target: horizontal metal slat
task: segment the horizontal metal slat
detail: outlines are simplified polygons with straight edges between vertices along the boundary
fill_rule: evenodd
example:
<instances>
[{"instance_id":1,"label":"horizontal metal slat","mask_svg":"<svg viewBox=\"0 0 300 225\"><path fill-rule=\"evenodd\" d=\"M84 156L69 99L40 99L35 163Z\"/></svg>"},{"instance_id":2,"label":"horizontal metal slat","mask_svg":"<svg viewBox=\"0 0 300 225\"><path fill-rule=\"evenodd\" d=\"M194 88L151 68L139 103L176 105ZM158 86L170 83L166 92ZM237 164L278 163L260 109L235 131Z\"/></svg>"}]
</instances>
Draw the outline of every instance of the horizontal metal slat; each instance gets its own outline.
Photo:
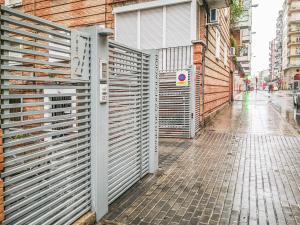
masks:
<instances>
[{"instance_id":1,"label":"horizontal metal slat","mask_svg":"<svg viewBox=\"0 0 300 225\"><path fill-rule=\"evenodd\" d=\"M69 61L70 59L70 57L63 56L58 54L51 54L27 49L14 47L3 45L1 45L1 49L10 52L14 52L19 53L32 55L36 56L40 56L50 58L64 60Z\"/></svg>"},{"instance_id":2,"label":"horizontal metal slat","mask_svg":"<svg viewBox=\"0 0 300 225\"><path fill-rule=\"evenodd\" d=\"M69 47L71 46L70 42L63 41L59 39L54 38L44 37L34 33L12 28L5 25L2 25L1 27L2 31L3 31L19 35L19 36L23 36L27 37L44 41L57 44L60 45L67 46L65 47Z\"/></svg>"},{"instance_id":3,"label":"horizontal metal slat","mask_svg":"<svg viewBox=\"0 0 300 225\"><path fill-rule=\"evenodd\" d=\"M1 55L1 60L6 61L11 61L15 62L28 63L44 65L53 66L57 67L70 68L70 63L61 63L48 61L40 60L25 58L13 57L6 55Z\"/></svg>"},{"instance_id":4,"label":"horizontal metal slat","mask_svg":"<svg viewBox=\"0 0 300 225\"><path fill-rule=\"evenodd\" d=\"M72 36L64 34L60 32L55 31L50 29L47 29L35 24L21 21L22 20L11 19L13 18L8 16L2 15L1 16L1 20L5 22L19 26L23 28L25 27L36 31L41 32L45 34L50 34L50 35L58 37L64 39L70 40Z\"/></svg>"},{"instance_id":5,"label":"horizontal metal slat","mask_svg":"<svg viewBox=\"0 0 300 225\"><path fill-rule=\"evenodd\" d=\"M1 65L1 69L4 70L14 71L31 72L43 73L50 74L57 74L70 75L70 71L61 70L45 69L41 69L29 67L9 66ZM17 86L19 85L15 85L13 86ZM24 85L22 86L27 86L25 85ZM20 84L19 86L21 86Z\"/></svg>"},{"instance_id":6,"label":"horizontal metal slat","mask_svg":"<svg viewBox=\"0 0 300 225\"><path fill-rule=\"evenodd\" d=\"M67 32L69 32L72 30L62 25L54 23L48 20L44 19L40 17L33 16L29 14L18 11L5 6L1 5L1 9L2 13L8 13L11 15L13 15L24 19L28 19L39 24L41 24L57 29Z\"/></svg>"},{"instance_id":7,"label":"horizontal metal slat","mask_svg":"<svg viewBox=\"0 0 300 225\"><path fill-rule=\"evenodd\" d=\"M57 122L63 120L70 119L76 117L86 116L90 116L90 113L88 112L84 112L82 113L75 113L67 115L60 116L56 116L40 119L34 119L18 122L5 123L0 126L3 128L8 128L17 127L21 126L34 124L38 123L42 123ZM86 111L88 111L87 109Z\"/></svg>"},{"instance_id":8,"label":"horizontal metal slat","mask_svg":"<svg viewBox=\"0 0 300 225\"><path fill-rule=\"evenodd\" d=\"M67 126L74 125L81 123L88 123L90 122L90 118L85 118L87 119L73 120L65 122L50 124L52 125L47 125L31 128L22 129L18 129L14 131L9 131L8 129L4 135L3 133L3 137L4 139L13 137L18 135L22 135L26 134L29 135L34 132L37 132L46 131L50 129L59 128Z\"/></svg>"},{"instance_id":9,"label":"horizontal metal slat","mask_svg":"<svg viewBox=\"0 0 300 225\"><path fill-rule=\"evenodd\" d=\"M10 147L17 146L23 144L23 145L33 143L31 142L41 141L45 139L46 138L52 138L53 136L57 136L66 134L75 133L84 129L88 129L90 126L88 123L87 125L83 125L75 127L66 128L61 130L55 130L49 131L45 134L41 134L33 136L29 136L28 138L20 138L12 141L8 141L3 144L4 147Z\"/></svg>"},{"instance_id":10,"label":"horizontal metal slat","mask_svg":"<svg viewBox=\"0 0 300 225\"><path fill-rule=\"evenodd\" d=\"M8 203L13 202L23 197L23 195L33 193L31 192L37 191L51 184L53 184L59 180L64 176L64 173L74 172L74 173L84 167L81 166L90 166L90 156L87 156L77 160L77 164L75 168L73 164L67 163L60 167L47 173L45 173L36 177L34 177L29 180L22 182L17 183L11 186L10 185L9 181L5 181L6 188L4 194L6 199L5 204L10 204ZM21 192L22 193L18 194L17 193L21 191ZM9 196L12 195L12 197Z\"/></svg>"},{"instance_id":11,"label":"horizontal metal slat","mask_svg":"<svg viewBox=\"0 0 300 225\"><path fill-rule=\"evenodd\" d=\"M71 100L57 101L41 102L23 103L13 103L5 105L1 105L1 109L7 109L20 108L27 107L38 106L42 106L62 104L69 104L76 103L74 104L86 103L90 103L90 100L88 99L85 99L81 100ZM4 76L0 77L3 78Z\"/></svg>"},{"instance_id":12,"label":"horizontal metal slat","mask_svg":"<svg viewBox=\"0 0 300 225\"><path fill-rule=\"evenodd\" d=\"M62 97L69 96L90 98L90 92L86 92L88 93L71 93L49 94L14 94L4 95L6 94L1 95L1 99L3 100L12 99L24 99L28 98L32 99L49 97ZM60 89L64 89L64 85L63 87L62 85Z\"/></svg>"},{"instance_id":13,"label":"horizontal metal slat","mask_svg":"<svg viewBox=\"0 0 300 225\"><path fill-rule=\"evenodd\" d=\"M78 147L74 148L67 148L55 153L50 156L49 155L46 157L26 163L23 164L17 167L12 168L8 167L6 167L4 172L1 175L1 177L5 177L14 175L18 174L18 175L25 171L26 171L30 170L36 166L39 166L45 164L45 163L59 158L72 156L77 153L75 152L78 151L82 151L85 149L89 148L89 144L85 144L87 145L82 145Z\"/></svg>"},{"instance_id":14,"label":"horizontal metal slat","mask_svg":"<svg viewBox=\"0 0 300 225\"><path fill-rule=\"evenodd\" d=\"M56 195L59 195L67 190L63 187L67 185L68 185L67 188L71 188L83 182L88 180L90 178L88 175L88 171L81 171L80 173L76 174L69 174L73 176L66 177L65 175L65 179L62 179L61 182L54 185L52 185L48 188L35 194L28 197L29 196L23 195L26 196L25 200L20 201L15 204L11 204L5 211L6 215L7 215L17 210L22 213L25 214L38 207L41 206L48 201L53 199ZM27 207L21 211L22 206L23 207ZM41 197L45 197L42 199L40 199ZM39 199L41 200L34 202ZM51 193L50 195L48 194Z\"/></svg>"},{"instance_id":15,"label":"horizontal metal slat","mask_svg":"<svg viewBox=\"0 0 300 225\"><path fill-rule=\"evenodd\" d=\"M80 206L80 204L86 201L90 202L89 201L90 197L90 188L88 183L86 183L76 188L71 192L67 193L63 195L59 198L49 204L50 205L52 206L50 210L46 207L47 208L41 208L40 210L36 211L27 217L14 224L19 225L23 225L24 223L33 224L31 225L38 224L50 224L52 223L60 217L62 217L64 212L68 209L69 204L74 205ZM35 216L33 215L37 215L35 220L32 220L31 216ZM42 212L47 211L44 213ZM65 199L68 198L70 199Z\"/></svg>"},{"instance_id":16,"label":"horizontal metal slat","mask_svg":"<svg viewBox=\"0 0 300 225\"><path fill-rule=\"evenodd\" d=\"M12 150L4 152L4 156L6 157L10 156L14 156L17 154L23 153L34 150L38 148L46 147L50 147L60 142L64 142L72 140L75 138L81 138L85 136L90 134L89 131L84 131L86 132L83 132L75 134L62 137L54 139L55 140L50 141L42 142L44 143L33 144L29 146L24 147L16 148Z\"/></svg>"},{"instance_id":17,"label":"horizontal metal slat","mask_svg":"<svg viewBox=\"0 0 300 225\"><path fill-rule=\"evenodd\" d=\"M40 115L44 115L47 113L51 113L71 111L77 111L75 112L82 110L86 110L86 106L79 106L77 107L64 107L52 109L42 110L34 110L13 113L3 114L1 114L1 116L3 119L7 119L12 118L26 116Z\"/></svg>"},{"instance_id":18,"label":"horizontal metal slat","mask_svg":"<svg viewBox=\"0 0 300 225\"><path fill-rule=\"evenodd\" d=\"M82 138L84 139L79 139L74 141L62 144L59 144L52 148L46 149L48 150L42 149L41 151L37 151L33 152L29 155L21 156L11 159L10 160L6 159L5 164L5 166L9 166L14 165L19 163L23 163L24 161L33 160L34 158L43 157L47 155L48 154L53 153L59 151L63 149L66 149L72 146L76 146L81 145L84 143L89 143L89 138Z\"/></svg>"},{"instance_id":19,"label":"horizontal metal slat","mask_svg":"<svg viewBox=\"0 0 300 225\"><path fill-rule=\"evenodd\" d=\"M17 182L19 182L25 180L30 177L31 177L40 172L42 172L49 169L54 168L54 167L63 165L69 161L71 161L75 159L77 159L82 156L90 154L90 150L88 149L86 150L81 152L63 159L55 163L53 163L49 165L43 166L26 173L10 179L11 180L4 182L10 184L14 184ZM1 178L3 176L5 176L1 174Z\"/></svg>"},{"instance_id":20,"label":"horizontal metal slat","mask_svg":"<svg viewBox=\"0 0 300 225\"><path fill-rule=\"evenodd\" d=\"M63 53L70 54L70 49L66 48L61 48L53 46L41 44L41 43L31 41L27 41L23 39L14 38L9 36L3 35L1 36L1 40L13 43L21 44L22 45L26 45L28 46L40 48L50 50Z\"/></svg>"}]
</instances>

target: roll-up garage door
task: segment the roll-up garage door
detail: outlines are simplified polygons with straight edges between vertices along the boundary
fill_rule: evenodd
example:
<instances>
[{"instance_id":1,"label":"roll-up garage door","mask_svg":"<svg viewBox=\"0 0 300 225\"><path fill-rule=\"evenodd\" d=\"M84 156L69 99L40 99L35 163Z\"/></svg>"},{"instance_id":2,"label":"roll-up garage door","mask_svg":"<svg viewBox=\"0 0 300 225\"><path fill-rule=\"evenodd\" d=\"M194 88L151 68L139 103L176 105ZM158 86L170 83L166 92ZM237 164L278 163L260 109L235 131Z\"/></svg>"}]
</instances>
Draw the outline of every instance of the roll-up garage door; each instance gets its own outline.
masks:
<instances>
[{"instance_id":1,"label":"roll-up garage door","mask_svg":"<svg viewBox=\"0 0 300 225\"><path fill-rule=\"evenodd\" d=\"M116 41L123 44L140 49L158 49L168 47L173 47L190 45L192 40L191 37L191 2L175 4L137 10L128 12L124 11L115 14L116 22L115 20Z\"/></svg>"},{"instance_id":2,"label":"roll-up garage door","mask_svg":"<svg viewBox=\"0 0 300 225\"><path fill-rule=\"evenodd\" d=\"M128 48L110 41L109 46L109 130L109 163L108 174L109 204L117 198L136 182L149 172L149 103L149 55Z\"/></svg>"},{"instance_id":3,"label":"roll-up garage door","mask_svg":"<svg viewBox=\"0 0 300 225\"><path fill-rule=\"evenodd\" d=\"M159 85L159 137L166 137L191 138L192 121L191 114L191 80L189 75L189 86L184 87L180 86L176 86L176 72L160 72ZM190 70L189 72L190 76L191 74Z\"/></svg>"}]
</instances>

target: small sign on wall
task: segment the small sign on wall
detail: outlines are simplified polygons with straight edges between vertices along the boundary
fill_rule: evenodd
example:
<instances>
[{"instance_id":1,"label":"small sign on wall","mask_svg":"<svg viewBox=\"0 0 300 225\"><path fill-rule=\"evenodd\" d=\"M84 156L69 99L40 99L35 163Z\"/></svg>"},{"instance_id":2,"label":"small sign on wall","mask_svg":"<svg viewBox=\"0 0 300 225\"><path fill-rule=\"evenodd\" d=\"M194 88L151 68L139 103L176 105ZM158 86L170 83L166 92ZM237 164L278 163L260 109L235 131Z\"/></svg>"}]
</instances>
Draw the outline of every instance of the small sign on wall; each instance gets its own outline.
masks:
<instances>
[{"instance_id":1,"label":"small sign on wall","mask_svg":"<svg viewBox=\"0 0 300 225\"><path fill-rule=\"evenodd\" d=\"M184 70L182 71L177 71L176 76L176 86L186 86L190 85L188 83L188 75L189 77L188 71Z\"/></svg>"}]
</instances>

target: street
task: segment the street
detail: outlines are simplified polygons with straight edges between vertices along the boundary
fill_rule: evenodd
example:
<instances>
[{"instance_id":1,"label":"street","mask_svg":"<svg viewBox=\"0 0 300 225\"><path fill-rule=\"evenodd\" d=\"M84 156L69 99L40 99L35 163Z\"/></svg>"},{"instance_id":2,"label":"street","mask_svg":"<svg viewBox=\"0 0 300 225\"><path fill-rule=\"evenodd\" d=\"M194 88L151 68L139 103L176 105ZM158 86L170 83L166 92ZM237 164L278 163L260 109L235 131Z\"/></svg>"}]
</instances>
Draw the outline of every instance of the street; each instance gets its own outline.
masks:
<instances>
[{"instance_id":1,"label":"street","mask_svg":"<svg viewBox=\"0 0 300 225\"><path fill-rule=\"evenodd\" d=\"M210 224L235 225L233 224L285 225L300 224L300 187L300 148L299 127L284 115L286 111L283 102L288 105L288 97L270 97L264 92L252 92L239 95L234 103L215 117L211 123L194 140L166 139L160 141L160 170L154 175L149 175L134 186L110 206L109 212L99 224L173 224ZM281 112L277 107L282 107Z\"/></svg>"}]
</instances>

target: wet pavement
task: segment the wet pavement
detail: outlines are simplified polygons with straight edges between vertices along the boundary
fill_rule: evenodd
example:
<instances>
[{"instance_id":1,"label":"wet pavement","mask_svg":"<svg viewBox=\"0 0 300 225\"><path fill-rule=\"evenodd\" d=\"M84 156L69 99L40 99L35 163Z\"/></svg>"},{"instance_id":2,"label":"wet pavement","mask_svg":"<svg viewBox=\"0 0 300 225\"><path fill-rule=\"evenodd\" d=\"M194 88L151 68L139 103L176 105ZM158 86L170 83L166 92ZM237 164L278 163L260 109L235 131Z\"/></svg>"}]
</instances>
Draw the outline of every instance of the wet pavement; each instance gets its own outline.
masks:
<instances>
[{"instance_id":1,"label":"wet pavement","mask_svg":"<svg viewBox=\"0 0 300 225\"><path fill-rule=\"evenodd\" d=\"M295 106L294 108L292 93L291 91L280 91L273 93L271 96L271 101L275 109L280 113L282 117L284 117L287 121L289 123L296 129L300 132L300 109L297 110Z\"/></svg>"},{"instance_id":2,"label":"wet pavement","mask_svg":"<svg viewBox=\"0 0 300 225\"><path fill-rule=\"evenodd\" d=\"M286 225L300 224L300 138L296 127L289 123L285 117L274 107L275 103L264 93L250 93L240 95L233 105L223 110L205 130L194 140L187 140L173 139L161 140L160 147L160 169L157 174L147 176L111 205L110 211L100 224L139 224L143 225L152 224L172 225L197 224L218 224L222 225L247 224L272 225L279 224Z\"/></svg>"}]
</instances>

